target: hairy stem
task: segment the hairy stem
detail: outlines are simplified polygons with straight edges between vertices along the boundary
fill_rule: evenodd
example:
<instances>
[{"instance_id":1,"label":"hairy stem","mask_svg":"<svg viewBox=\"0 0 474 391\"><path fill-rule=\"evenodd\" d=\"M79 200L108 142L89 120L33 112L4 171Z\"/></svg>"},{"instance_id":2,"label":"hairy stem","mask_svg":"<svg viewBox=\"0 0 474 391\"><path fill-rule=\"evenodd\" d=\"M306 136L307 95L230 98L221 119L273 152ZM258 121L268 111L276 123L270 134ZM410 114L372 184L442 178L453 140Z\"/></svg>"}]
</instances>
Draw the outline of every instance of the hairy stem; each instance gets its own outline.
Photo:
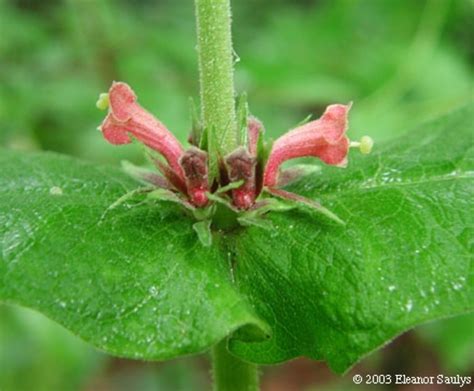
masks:
<instances>
[{"instance_id":1,"label":"hairy stem","mask_svg":"<svg viewBox=\"0 0 474 391\"><path fill-rule=\"evenodd\" d=\"M198 54L202 118L203 124L208 133L209 153L210 161L217 158L218 151L224 156L236 149L239 143L240 137L237 127L234 97L233 64L233 54L231 38L231 21L230 0L195 0L197 33L198 41ZM212 362L215 391L258 391L258 378L256 366L240 360L228 352L226 339L212 348Z\"/></svg>"},{"instance_id":2,"label":"hairy stem","mask_svg":"<svg viewBox=\"0 0 474 391\"><path fill-rule=\"evenodd\" d=\"M234 96L233 65L233 54L231 38L231 21L230 0L195 0L198 46L198 54L200 85L200 91L203 125L209 132L214 131L218 147L222 154L226 154L234 150L238 144L238 134L237 129ZM215 154L217 151L211 149L210 154Z\"/></svg>"},{"instance_id":3,"label":"hairy stem","mask_svg":"<svg viewBox=\"0 0 474 391\"><path fill-rule=\"evenodd\" d=\"M227 342L225 338L213 348L212 355L212 366L214 382L214 391L256 391L259 389L258 384L258 374L256 365L244 362L230 354L227 349Z\"/></svg>"}]
</instances>

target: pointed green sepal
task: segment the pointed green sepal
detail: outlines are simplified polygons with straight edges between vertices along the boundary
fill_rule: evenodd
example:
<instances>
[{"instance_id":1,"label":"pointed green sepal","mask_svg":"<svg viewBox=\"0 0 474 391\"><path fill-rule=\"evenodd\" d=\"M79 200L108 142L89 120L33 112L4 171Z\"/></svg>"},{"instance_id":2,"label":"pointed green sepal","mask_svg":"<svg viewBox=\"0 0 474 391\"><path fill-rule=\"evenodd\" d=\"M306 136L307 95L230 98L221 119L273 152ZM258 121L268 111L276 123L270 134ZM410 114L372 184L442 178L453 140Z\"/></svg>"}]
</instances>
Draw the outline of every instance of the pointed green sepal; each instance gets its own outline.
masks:
<instances>
[{"instance_id":1,"label":"pointed green sepal","mask_svg":"<svg viewBox=\"0 0 474 391\"><path fill-rule=\"evenodd\" d=\"M311 120L313 116L313 114L310 114L308 115L301 121L294 127L297 127L302 126L311 121Z\"/></svg>"},{"instance_id":2,"label":"pointed green sepal","mask_svg":"<svg viewBox=\"0 0 474 391\"><path fill-rule=\"evenodd\" d=\"M226 198L219 196L215 194L210 193L206 193L208 199L217 203L225 206L229 209L237 213L239 212L239 210L233 206L231 202Z\"/></svg>"},{"instance_id":3,"label":"pointed green sepal","mask_svg":"<svg viewBox=\"0 0 474 391\"><path fill-rule=\"evenodd\" d=\"M166 178L165 178L157 172L135 165L128 161L121 161L122 170L133 178L143 183L148 184L152 184L160 188L168 189L170 186Z\"/></svg>"},{"instance_id":4,"label":"pointed green sepal","mask_svg":"<svg viewBox=\"0 0 474 391\"><path fill-rule=\"evenodd\" d=\"M190 139L190 143L201 148L201 144L203 135L203 127L201 119L195 103L193 98L189 97L189 104L191 120L191 132Z\"/></svg>"},{"instance_id":5,"label":"pointed green sepal","mask_svg":"<svg viewBox=\"0 0 474 391\"><path fill-rule=\"evenodd\" d=\"M249 109L248 104L247 95L244 91L238 98L237 109L237 122L238 130L237 134L238 140L238 146L246 146L248 138L248 128L247 130L248 125Z\"/></svg>"},{"instance_id":6,"label":"pointed green sepal","mask_svg":"<svg viewBox=\"0 0 474 391\"><path fill-rule=\"evenodd\" d=\"M239 181L228 183L230 184L218 188L215 194L222 194L227 192L238 188L242 186L244 182L244 180L239 180Z\"/></svg>"},{"instance_id":7,"label":"pointed green sepal","mask_svg":"<svg viewBox=\"0 0 474 391\"><path fill-rule=\"evenodd\" d=\"M193 228L194 230L197 234L199 240L203 246L207 247L211 246L212 242L211 221L212 220L202 220L204 221L200 221L193 224Z\"/></svg>"},{"instance_id":8,"label":"pointed green sepal","mask_svg":"<svg viewBox=\"0 0 474 391\"><path fill-rule=\"evenodd\" d=\"M301 196L284 190L278 189L273 189L265 188L265 191L288 202L292 204L299 209L310 213L312 212L316 212L325 216L341 225L345 225L345 222L342 220L335 214L328 209L324 207L319 203L315 201Z\"/></svg>"},{"instance_id":9,"label":"pointed green sepal","mask_svg":"<svg viewBox=\"0 0 474 391\"><path fill-rule=\"evenodd\" d=\"M148 198L150 199L168 202L172 202L177 203L183 206L189 210L194 211L195 209L188 201L183 199L173 192L169 190L165 189L158 188L148 193Z\"/></svg>"},{"instance_id":10,"label":"pointed green sepal","mask_svg":"<svg viewBox=\"0 0 474 391\"><path fill-rule=\"evenodd\" d=\"M269 230L274 228L274 226L270 220L266 220L261 217L253 217L241 216L243 217L238 217L237 220L239 224L246 227L251 226L255 226L264 229Z\"/></svg>"}]
</instances>

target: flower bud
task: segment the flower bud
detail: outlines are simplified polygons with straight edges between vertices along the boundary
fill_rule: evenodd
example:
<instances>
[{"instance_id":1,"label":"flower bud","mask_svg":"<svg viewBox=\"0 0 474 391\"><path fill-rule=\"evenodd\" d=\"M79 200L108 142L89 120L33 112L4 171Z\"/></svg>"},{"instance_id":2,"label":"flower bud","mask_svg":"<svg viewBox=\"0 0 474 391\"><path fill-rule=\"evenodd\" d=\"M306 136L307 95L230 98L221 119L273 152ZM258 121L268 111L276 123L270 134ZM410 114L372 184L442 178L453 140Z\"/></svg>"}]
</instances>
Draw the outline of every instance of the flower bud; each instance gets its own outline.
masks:
<instances>
[{"instance_id":1,"label":"flower bud","mask_svg":"<svg viewBox=\"0 0 474 391\"><path fill-rule=\"evenodd\" d=\"M208 202L208 198L206 194L209 190L208 174L207 157L207 153L195 147L190 147L183 155L180 160L180 164L184 172L185 181L188 195L191 203L198 207L204 207Z\"/></svg>"},{"instance_id":2,"label":"flower bud","mask_svg":"<svg viewBox=\"0 0 474 391\"><path fill-rule=\"evenodd\" d=\"M256 197L256 179L255 170L257 161L255 157L251 156L245 148L241 147L236 150L227 156L225 160L228 168L228 173L230 181L233 182L243 180L244 182L241 186L236 189L232 190L232 197L235 206L240 209L248 209L254 204Z\"/></svg>"}]
</instances>

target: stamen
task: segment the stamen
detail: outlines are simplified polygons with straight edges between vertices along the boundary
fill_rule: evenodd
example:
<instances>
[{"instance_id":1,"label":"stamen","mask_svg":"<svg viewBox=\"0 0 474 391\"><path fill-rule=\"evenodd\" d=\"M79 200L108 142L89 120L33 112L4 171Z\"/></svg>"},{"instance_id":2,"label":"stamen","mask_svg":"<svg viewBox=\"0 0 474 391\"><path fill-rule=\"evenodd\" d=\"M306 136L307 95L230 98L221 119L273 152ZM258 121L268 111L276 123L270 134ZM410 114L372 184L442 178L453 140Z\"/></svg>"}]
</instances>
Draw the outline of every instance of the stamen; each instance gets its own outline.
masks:
<instances>
[{"instance_id":1,"label":"stamen","mask_svg":"<svg viewBox=\"0 0 474 391\"><path fill-rule=\"evenodd\" d=\"M107 93L101 93L99 96L99 98L96 103L96 107L101 110L106 110L109 106L109 94Z\"/></svg>"},{"instance_id":2,"label":"stamen","mask_svg":"<svg viewBox=\"0 0 474 391\"><path fill-rule=\"evenodd\" d=\"M370 154L374 144L374 142L372 138L368 136L364 136L359 140L361 141L351 141L350 143L350 147L354 147L359 148L360 152L363 154Z\"/></svg>"}]
</instances>

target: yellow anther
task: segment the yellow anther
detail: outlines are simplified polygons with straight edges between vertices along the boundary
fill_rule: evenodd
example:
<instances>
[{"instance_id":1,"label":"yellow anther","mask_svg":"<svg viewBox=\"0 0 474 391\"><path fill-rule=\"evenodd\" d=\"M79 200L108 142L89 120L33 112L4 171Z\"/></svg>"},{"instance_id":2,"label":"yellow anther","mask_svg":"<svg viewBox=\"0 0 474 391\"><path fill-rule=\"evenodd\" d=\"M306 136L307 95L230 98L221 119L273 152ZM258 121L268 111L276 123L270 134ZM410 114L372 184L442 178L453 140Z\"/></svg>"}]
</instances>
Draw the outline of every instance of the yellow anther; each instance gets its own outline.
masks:
<instances>
[{"instance_id":1,"label":"yellow anther","mask_svg":"<svg viewBox=\"0 0 474 391\"><path fill-rule=\"evenodd\" d=\"M101 93L96 103L96 107L101 110L105 110L108 108L109 104L109 97L108 93Z\"/></svg>"},{"instance_id":2,"label":"yellow anther","mask_svg":"<svg viewBox=\"0 0 474 391\"><path fill-rule=\"evenodd\" d=\"M362 154L370 154L374 144L374 142L372 138L368 136L363 136L360 141L360 145L359 148Z\"/></svg>"},{"instance_id":3,"label":"yellow anther","mask_svg":"<svg viewBox=\"0 0 474 391\"><path fill-rule=\"evenodd\" d=\"M359 148L360 152L363 154L369 154L373 148L374 142L372 138L368 136L363 136L360 141L352 142L350 142L350 147L355 147Z\"/></svg>"}]
</instances>

